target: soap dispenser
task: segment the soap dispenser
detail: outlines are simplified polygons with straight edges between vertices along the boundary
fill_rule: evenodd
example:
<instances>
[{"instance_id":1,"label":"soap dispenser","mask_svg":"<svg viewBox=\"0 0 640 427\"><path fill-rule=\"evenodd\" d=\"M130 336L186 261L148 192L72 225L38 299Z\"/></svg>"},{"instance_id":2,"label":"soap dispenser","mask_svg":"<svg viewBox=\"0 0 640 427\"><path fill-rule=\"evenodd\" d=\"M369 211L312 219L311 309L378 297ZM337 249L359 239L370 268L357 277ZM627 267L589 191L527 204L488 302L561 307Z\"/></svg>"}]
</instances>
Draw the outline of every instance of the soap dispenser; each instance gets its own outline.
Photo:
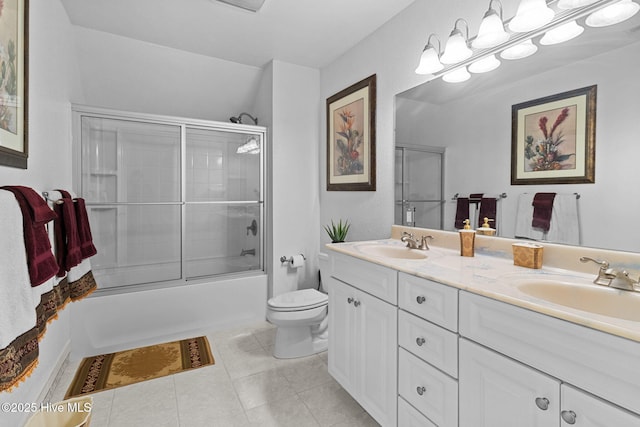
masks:
<instances>
[{"instance_id":1,"label":"soap dispenser","mask_svg":"<svg viewBox=\"0 0 640 427\"><path fill-rule=\"evenodd\" d=\"M494 236L496 235L496 229L490 227L489 222L495 221L494 220L487 217L484 217L483 221L484 221L480 228L477 229L477 234L481 235Z\"/></svg>"},{"instance_id":2,"label":"soap dispenser","mask_svg":"<svg viewBox=\"0 0 640 427\"><path fill-rule=\"evenodd\" d=\"M474 253L475 239L476 231L471 229L470 224L470 220L466 219L464 222L464 228L461 230L459 230L460 240L460 244L461 256L469 257L473 257Z\"/></svg>"}]
</instances>

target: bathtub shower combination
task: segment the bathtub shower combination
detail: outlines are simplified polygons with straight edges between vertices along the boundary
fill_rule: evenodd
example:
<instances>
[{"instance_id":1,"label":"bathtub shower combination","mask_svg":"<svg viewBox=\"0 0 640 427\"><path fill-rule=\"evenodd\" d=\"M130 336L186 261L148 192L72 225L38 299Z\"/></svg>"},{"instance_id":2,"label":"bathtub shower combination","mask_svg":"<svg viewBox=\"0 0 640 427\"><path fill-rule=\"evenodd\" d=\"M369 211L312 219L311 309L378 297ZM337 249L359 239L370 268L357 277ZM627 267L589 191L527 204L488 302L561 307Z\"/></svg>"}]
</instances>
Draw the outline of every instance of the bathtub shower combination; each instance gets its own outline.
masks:
<instances>
[{"instance_id":1,"label":"bathtub shower combination","mask_svg":"<svg viewBox=\"0 0 640 427\"><path fill-rule=\"evenodd\" d=\"M108 110L74 106L74 152L79 156L74 178L78 189L86 201L98 255L91 260L101 291L118 292L143 286L178 285L191 281L248 272L263 274L263 185L265 129L255 126L116 112Z\"/></svg>"}]
</instances>

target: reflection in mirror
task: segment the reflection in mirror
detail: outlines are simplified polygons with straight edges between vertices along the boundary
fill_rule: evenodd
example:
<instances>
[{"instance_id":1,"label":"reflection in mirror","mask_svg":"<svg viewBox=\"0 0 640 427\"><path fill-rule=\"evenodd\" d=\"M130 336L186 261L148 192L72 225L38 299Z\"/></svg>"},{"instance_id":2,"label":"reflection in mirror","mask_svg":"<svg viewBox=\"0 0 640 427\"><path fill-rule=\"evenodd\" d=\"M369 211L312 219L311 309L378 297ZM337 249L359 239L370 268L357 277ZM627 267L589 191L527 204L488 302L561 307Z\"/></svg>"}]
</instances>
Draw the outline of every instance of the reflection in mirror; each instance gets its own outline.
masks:
<instances>
[{"instance_id":1,"label":"reflection in mirror","mask_svg":"<svg viewBox=\"0 0 640 427\"><path fill-rule=\"evenodd\" d=\"M541 192L552 192L561 195L577 195L579 244L586 246L640 252L640 232L636 232L640 201L636 188L640 183L640 166L636 160L640 157L640 102L637 95L640 91L640 79L634 78L640 65L640 13L622 24L604 28L588 28L581 36L562 44L542 47L535 55L516 61L503 61L503 66L491 73L474 75L467 82L456 84L433 80L396 95L396 146L406 144L439 147L446 152L444 181L442 229L455 230L456 202L453 196L480 193L493 196L505 193L509 196L499 202L496 217L499 237L514 237L516 233L516 213L519 199ZM512 105L597 84L595 184L522 185L512 186L510 182L511 157ZM426 180L413 186L428 185ZM539 37L533 41L539 45Z\"/></svg>"},{"instance_id":2,"label":"reflection in mirror","mask_svg":"<svg viewBox=\"0 0 640 427\"><path fill-rule=\"evenodd\" d=\"M394 215L396 224L417 227L443 229L443 159L444 153L442 149L422 146L411 146L396 144L395 153L395 210Z\"/></svg>"}]
</instances>

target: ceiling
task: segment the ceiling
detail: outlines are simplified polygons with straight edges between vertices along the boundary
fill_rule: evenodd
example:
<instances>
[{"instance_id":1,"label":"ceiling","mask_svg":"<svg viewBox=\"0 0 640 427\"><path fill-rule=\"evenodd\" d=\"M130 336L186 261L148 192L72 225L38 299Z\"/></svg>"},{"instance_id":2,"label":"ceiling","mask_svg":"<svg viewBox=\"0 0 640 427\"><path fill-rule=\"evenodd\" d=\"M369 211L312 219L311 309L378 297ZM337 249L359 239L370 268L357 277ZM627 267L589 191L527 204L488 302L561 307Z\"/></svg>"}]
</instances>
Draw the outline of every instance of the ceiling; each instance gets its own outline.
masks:
<instances>
[{"instance_id":1,"label":"ceiling","mask_svg":"<svg viewBox=\"0 0 640 427\"><path fill-rule=\"evenodd\" d=\"M316 68L321 68L331 63L414 1L404 0L266 0L262 8L255 13L213 0L61 0L72 24L147 42L257 67L262 67L273 59Z\"/></svg>"}]
</instances>

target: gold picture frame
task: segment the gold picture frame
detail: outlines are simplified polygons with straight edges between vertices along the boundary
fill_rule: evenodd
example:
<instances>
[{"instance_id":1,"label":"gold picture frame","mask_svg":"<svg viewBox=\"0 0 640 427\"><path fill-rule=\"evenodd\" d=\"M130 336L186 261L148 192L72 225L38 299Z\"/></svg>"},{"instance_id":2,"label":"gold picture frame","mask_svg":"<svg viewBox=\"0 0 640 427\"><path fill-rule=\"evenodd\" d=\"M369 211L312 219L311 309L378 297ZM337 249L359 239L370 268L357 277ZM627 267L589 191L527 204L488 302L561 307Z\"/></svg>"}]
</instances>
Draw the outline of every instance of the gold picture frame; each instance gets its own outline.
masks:
<instances>
[{"instance_id":1,"label":"gold picture frame","mask_svg":"<svg viewBox=\"0 0 640 427\"><path fill-rule=\"evenodd\" d=\"M29 0L2 0L0 4L0 165L25 169L27 168L28 148L28 43Z\"/></svg>"},{"instance_id":2,"label":"gold picture frame","mask_svg":"<svg viewBox=\"0 0 640 427\"><path fill-rule=\"evenodd\" d=\"M326 169L327 191L376 191L376 185L375 121L376 109L376 75L374 74L328 98L326 102L327 136L327 165Z\"/></svg>"},{"instance_id":3,"label":"gold picture frame","mask_svg":"<svg viewBox=\"0 0 640 427\"><path fill-rule=\"evenodd\" d=\"M595 135L597 86L593 85L517 104L512 106L512 138L511 185L595 183Z\"/></svg>"}]
</instances>

